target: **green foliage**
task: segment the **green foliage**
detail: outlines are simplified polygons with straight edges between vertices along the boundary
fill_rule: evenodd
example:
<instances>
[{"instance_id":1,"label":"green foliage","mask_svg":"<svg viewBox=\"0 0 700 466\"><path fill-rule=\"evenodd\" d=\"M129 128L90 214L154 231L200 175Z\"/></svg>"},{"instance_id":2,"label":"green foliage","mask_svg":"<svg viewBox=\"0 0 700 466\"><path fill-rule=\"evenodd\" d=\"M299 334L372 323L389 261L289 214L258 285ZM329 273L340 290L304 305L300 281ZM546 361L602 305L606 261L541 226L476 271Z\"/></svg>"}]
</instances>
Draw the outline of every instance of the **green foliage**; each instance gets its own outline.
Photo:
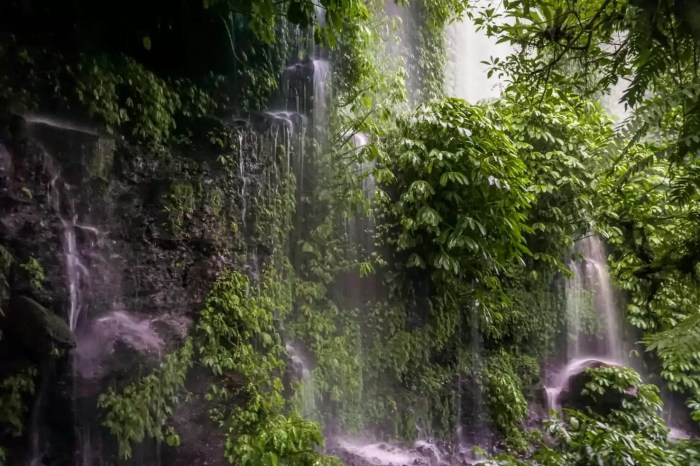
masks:
<instances>
[{"instance_id":1,"label":"green foliage","mask_svg":"<svg viewBox=\"0 0 700 466\"><path fill-rule=\"evenodd\" d=\"M216 107L212 98L193 83L183 80L163 79L130 57L123 55L90 55L70 56L48 47L29 47L17 42L15 37L2 38L0 58L3 68L13 70L0 78L3 88L0 99L31 110L55 106L78 110L87 114L112 132L120 132L140 141L155 144L163 144L172 136L179 120L198 117L212 112Z\"/></svg>"},{"instance_id":2,"label":"green foliage","mask_svg":"<svg viewBox=\"0 0 700 466\"><path fill-rule=\"evenodd\" d=\"M227 449L232 448L232 452L229 460L243 466L342 466L341 462L336 458L318 453L313 446L323 444L323 439L318 424L301 418L298 414L293 413L289 416L278 415L261 421L254 433L241 435L233 447L227 441Z\"/></svg>"},{"instance_id":3,"label":"green foliage","mask_svg":"<svg viewBox=\"0 0 700 466\"><path fill-rule=\"evenodd\" d=\"M313 423L302 419L295 413L284 415L285 404L281 374L284 366L279 336L275 328L273 317L274 302L264 292L258 296L252 295L247 277L232 271L217 281L205 304L197 329L200 362L224 383L210 386L208 398L212 404L211 416L227 434L225 456L231 464L256 465L313 465L334 464L331 460L316 452L314 448L322 443L319 427ZM234 373L239 379L231 379ZM240 403L230 404L235 399Z\"/></svg>"},{"instance_id":4,"label":"green foliage","mask_svg":"<svg viewBox=\"0 0 700 466\"><path fill-rule=\"evenodd\" d=\"M505 434L511 447L518 449L523 447L523 440L521 436L522 422L527 412L528 406L524 396L522 383L511 364L509 355L504 351L489 356L484 369L484 381L487 404L495 427Z\"/></svg>"},{"instance_id":5,"label":"green foliage","mask_svg":"<svg viewBox=\"0 0 700 466\"><path fill-rule=\"evenodd\" d=\"M32 255L25 263L20 264L20 268L28 275L30 283L33 289L37 291L41 290L46 277L44 269L40 262Z\"/></svg>"},{"instance_id":6,"label":"green foliage","mask_svg":"<svg viewBox=\"0 0 700 466\"><path fill-rule=\"evenodd\" d=\"M231 9L231 3L225 0L210 2L214 20L222 24L226 32L227 43L222 45L228 56L227 62L229 71L222 79L226 86L228 99L231 106L240 112L251 112L266 108L278 85L280 78L289 58L293 46L297 45L302 47L306 44L295 44L292 29L283 14L273 16L262 26L259 21L260 15L258 11L247 9Z\"/></svg>"},{"instance_id":7,"label":"green foliage","mask_svg":"<svg viewBox=\"0 0 700 466\"><path fill-rule=\"evenodd\" d=\"M650 334L645 341L649 351L654 351L659 355L662 365L661 375L668 383L669 388L678 391L686 391L694 395L700 392L700 372L697 368L700 363L700 327L699 323L700 313L683 319L673 327L661 332Z\"/></svg>"},{"instance_id":8,"label":"green foliage","mask_svg":"<svg viewBox=\"0 0 700 466\"><path fill-rule=\"evenodd\" d=\"M417 94L417 101L421 102L444 97L446 57L446 39L445 28L453 21L461 17L467 6L467 0L426 0L421 2L408 2L412 19L416 23L407 25L412 34L416 34L415 46L409 55L408 69L411 75L411 79L417 83L413 91Z\"/></svg>"},{"instance_id":9,"label":"green foliage","mask_svg":"<svg viewBox=\"0 0 700 466\"><path fill-rule=\"evenodd\" d=\"M179 121L201 117L214 111L216 106L211 94L206 92L190 81L161 78L128 56L83 56L76 67L75 77L76 83L75 92L77 99L91 116L106 125L108 131L127 133L136 140L156 144L163 144L172 137Z\"/></svg>"},{"instance_id":10,"label":"green foliage","mask_svg":"<svg viewBox=\"0 0 700 466\"><path fill-rule=\"evenodd\" d=\"M402 417L445 435L454 430L454 388L449 381L465 373L480 378L472 356L482 343L490 355L483 374L483 385L477 384L489 405L490 422L508 439L508 447L521 451L527 444L520 425L527 411L527 399L537 398L538 359L552 354L565 321L562 290L551 285L557 275L568 273L563 261L571 246L574 233L587 229L594 206L595 181L601 159L607 157L612 138L611 124L598 105L572 94L549 89L538 101L542 108L534 108L528 89L511 86L500 101L488 107L474 107L453 98L421 106L414 115L399 120L398 136L389 146L378 175L384 183L379 212L384 223L380 232L394 249L404 250L395 269L385 273L393 305L382 305L365 315L366 327L377 336L364 338L364 348L380 347L366 365L364 383L374 379L373 371L400 380L406 391L401 403L412 407L391 416ZM412 273L419 266L429 270L432 281L427 299L417 296L423 273ZM384 409L390 414L391 404L383 402Z\"/></svg>"},{"instance_id":11,"label":"green foliage","mask_svg":"<svg viewBox=\"0 0 700 466\"><path fill-rule=\"evenodd\" d=\"M517 145L487 117L485 110L456 99L447 99L434 104L423 105L408 119L400 123L400 136L395 155L388 162L396 177L388 189L395 192L388 207L400 227L398 234L392 241L398 250L408 252L407 266L426 269L437 279L444 276L478 278L497 273L529 251L525 247L523 235L531 230L525 222L532 195L528 193L525 166L518 157Z\"/></svg>"},{"instance_id":12,"label":"green foliage","mask_svg":"<svg viewBox=\"0 0 700 466\"><path fill-rule=\"evenodd\" d=\"M598 212L600 228L607 236L614 252L611 265L620 287L627 291L630 297L627 309L628 320L643 332L647 349L656 353L661 363L660 373L671 389L688 393L690 399L698 396L698 373L694 360L698 345L695 328L696 317L700 311L697 305L698 290L694 267L696 260L694 243L697 230L695 193L686 189L693 183L694 171L693 164L674 164L663 153L667 144L663 142L636 142L633 138L599 184ZM679 197L680 191L688 194ZM671 129L672 125L663 128Z\"/></svg>"},{"instance_id":13,"label":"green foliage","mask_svg":"<svg viewBox=\"0 0 700 466\"><path fill-rule=\"evenodd\" d=\"M622 400L622 406L605 414L593 412L586 413L567 409L565 420L552 419L547 424L547 432L552 438L545 442L525 461L500 455L486 465L533 465L551 466L565 464L585 466L610 465L636 465L647 466L700 464L696 445L686 441L671 443L668 438L668 429L660 415L661 403L656 386L642 384L641 379L637 373L630 369L614 367L606 367L587 370L590 379L583 390L595 399L605 397L608 392L616 393Z\"/></svg>"},{"instance_id":14,"label":"green foliage","mask_svg":"<svg viewBox=\"0 0 700 466\"><path fill-rule=\"evenodd\" d=\"M173 183L170 187L169 192L164 196L163 203L163 208L174 231L180 232L186 220L194 213L196 205L196 197L193 185L188 183Z\"/></svg>"},{"instance_id":15,"label":"green foliage","mask_svg":"<svg viewBox=\"0 0 700 466\"><path fill-rule=\"evenodd\" d=\"M272 43L276 37L276 27L279 16L285 17L291 24L305 28L311 26L316 27L316 36L325 43L331 46L335 45L338 34L343 31L344 25L355 20L367 19L368 14L364 3L351 0L284 0L280 1L268 0L243 1L237 0L203 0L205 7L216 9L221 16L227 17L236 14L244 14L251 18L250 25L251 30L262 40L267 43ZM324 15L325 19L324 24L319 22L316 13L316 7L322 7L325 11Z\"/></svg>"},{"instance_id":16,"label":"green foliage","mask_svg":"<svg viewBox=\"0 0 700 466\"><path fill-rule=\"evenodd\" d=\"M90 115L102 121L112 130L124 127L135 137L159 142L167 138L175 126L174 114L181 104L178 96L164 81L145 69L134 60L127 57L99 57L87 59L78 66L77 86L75 90L78 99L86 108Z\"/></svg>"},{"instance_id":17,"label":"green foliage","mask_svg":"<svg viewBox=\"0 0 700 466\"><path fill-rule=\"evenodd\" d=\"M469 13L486 32L515 47L509 57L492 61L492 73L503 74L520 93L529 99L531 110L538 111L554 88L587 97L599 97L617 82L623 91L621 101L631 107L631 116L614 133L614 144L596 144L600 149L586 148L598 165L583 164L593 177L577 177L596 187L594 194L569 184L579 192L576 208L584 209L611 246L611 271L628 298L627 319L644 333L643 341L654 356L647 358L654 371L658 370L670 389L686 393L692 406L698 398L697 352L700 346L697 332L698 262L698 174L697 162L699 122L698 113L698 23L694 3L668 0L658 2L614 1L571 2L566 0L507 1L500 10L486 5L470 9ZM583 142L574 132L559 138L566 145L570 137ZM609 139L609 126L601 136Z\"/></svg>"},{"instance_id":18,"label":"green foliage","mask_svg":"<svg viewBox=\"0 0 700 466\"><path fill-rule=\"evenodd\" d=\"M34 367L30 367L6 378L0 382L0 428L5 433L17 437L22 435L24 431L24 423L27 412L27 407L25 401L26 394L33 394L35 389L35 379L37 376L37 369Z\"/></svg>"},{"instance_id":19,"label":"green foliage","mask_svg":"<svg viewBox=\"0 0 700 466\"><path fill-rule=\"evenodd\" d=\"M165 441L169 446L177 446L180 441L178 435L168 423L174 409L182 399L186 375L193 363L193 345L191 340L187 340L177 352L167 355L155 371L118 390L111 387L99 396L98 406L102 411L102 423L117 439L120 458L127 459L131 457L132 447L148 438L161 442Z\"/></svg>"},{"instance_id":20,"label":"green foliage","mask_svg":"<svg viewBox=\"0 0 700 466\"><path fill-rule=\"evenodd\" d=\"M578 232L586 232L594 207L594 199L597 177L609 156L614 141L612 123L599 104L571 93L551 88L542 88L535 99L531 97L532 87L514 84L508 87L504 95L494 106L499 112L492 117L496 119L501 118L507 122L511 138L520 143L520 156L527 168L531 181L529 187L535 198L529 219L533 232L528 238L528 245L533 254L532 258L535 262L560 272L564 271L562 260L563 253L571 247L571 239Z\"/></svg>"}]
</instances>

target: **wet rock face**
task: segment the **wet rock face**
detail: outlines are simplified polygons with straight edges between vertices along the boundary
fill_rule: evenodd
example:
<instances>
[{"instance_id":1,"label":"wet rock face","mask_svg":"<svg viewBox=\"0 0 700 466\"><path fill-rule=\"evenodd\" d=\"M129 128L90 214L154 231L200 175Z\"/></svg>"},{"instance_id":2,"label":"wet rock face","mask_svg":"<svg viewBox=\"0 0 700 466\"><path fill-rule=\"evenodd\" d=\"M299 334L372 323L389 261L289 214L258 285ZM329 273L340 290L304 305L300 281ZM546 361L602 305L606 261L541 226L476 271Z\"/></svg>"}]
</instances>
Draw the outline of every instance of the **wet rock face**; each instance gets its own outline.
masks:
<instances>
[{"instance_id":1,"label":"wet rock face","mask_svg":"<svg viewBox=\"0 0 700 466\"><path fill-rule=\"evenodd\" d=\"M229 465L224 458L224 439L222 434L209 416L207 411L201 408L206 405L205 397L210 385L213 381L209 372L203 368L194 368L189 375L187 386L191 396L176 408L171 420L172 425L180 437L181 445L175 448L164 448L162 452L162 460L161 464L171 466L224 466Z\"/></svg>"},{"instance_id":2,"label":"wet rock face","mask_svg":"<svg viewBox=\"0 0 700 466\"><path fill-rule=\"evenodd\" d=\"M95 134L90 130L51 120L20 124L14 133L0 127L0 245L12 259L10 265L0 256L0 306L7 314L0 327L5 335L0 341L0 375L49 358L54 349L68 350L69 362L62 362L49 371L41 367L39 375L49 377L46 399L61 400L61 406L71 406L77 397L78 405L96 413L96 397L108 387L122 387L154 369L166 354L177 350L191 331L210 288L223 269L234 267L260 270L270 247L262 235L255 238L233 228L245 210L247 231L255 231L257 219L253 201L270 178L261 176L262 160L273 145L258 134L241 133L241 149L231 156L233 169L222 169L216 153L192 146L186 154L154 152ZM181 432L183 459L173 454L167 464L217 464L222 457L221 440L208 420L204 398L192 397L173 420ZM32 258L41 265L45 278L37 289L24 265ZM242 263L252 247L256 252L256 264ZM18 452L17 464L23 464L27 451ZM71 312L76 318L73 332L68 325ZM201 393L205 393L211 381L204 379ZM237 165L240 156L246 160L242 171ZM199 381L190 380L190 392ZM73 444L60 451L76 450ZM93 432L99 431L97 418ZM104 461L111 461L106 451Z\"/></svg>"},{"instance_id":3,"label":"wet rock face","mask_svg":"<svg viewBox=\"0 0 700 466\"><path fill-rule=\"evenodd\" d=\"M54 313L32 299L22 295L13 297L5 313L5 317L2 322L2 328L12 342L17 344L16 351L25 354L32 360L38 363L50 358L57 351L73 349L76 344L74 337L64 320L59 317Z\"/></svg>"}]
</instances>

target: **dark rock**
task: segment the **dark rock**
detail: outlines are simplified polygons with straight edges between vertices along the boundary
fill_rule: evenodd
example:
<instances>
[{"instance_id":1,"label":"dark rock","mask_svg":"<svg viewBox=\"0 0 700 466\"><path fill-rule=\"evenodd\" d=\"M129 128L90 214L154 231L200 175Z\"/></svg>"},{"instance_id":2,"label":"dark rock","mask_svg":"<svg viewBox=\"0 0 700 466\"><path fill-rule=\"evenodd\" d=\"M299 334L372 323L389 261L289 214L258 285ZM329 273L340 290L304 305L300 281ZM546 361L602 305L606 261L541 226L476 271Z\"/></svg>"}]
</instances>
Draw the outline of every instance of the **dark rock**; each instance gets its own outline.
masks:
<instances>
[{"instance_id":1,"label":"dark rock","mask_svg":"<svg viewBox=\"0 0 700 466\"><path fill-rule=\"evenodd\" d=\"M630 387L623 393L609 389L602 394L596 394L595 397L590 394L583 394L585 387L591 380L591 375L587 374L587 369L610 367L620 367L601 361L595 360L591 360L580 366L580 369L569 377L566 388L563 390L558 399L561 406L582 411L589 409L601 415L608 415L610 411L622 409L623 401L631 400L637 397L637 392L635 387Z\"/></svg>"},{"instance_id":2,"label":"dark rock","mask_svg":"<svg viewBox=\"0 0 700 466\"><path fill-rule=\"evenodd\" d=\"M18 236L22 233L31 233L32 226L39 221L37 215L29 212L18 212L4 216L0 222L0 236L12 238Z\"/></svg>"},{"instance_id":3,"label":"dark rock","mask_svg":"<svg viewBox=\"0 0 700 466\"><path fill-rule=\"evenodd\" d=\"M228 463L224 460L224 436L219 432L208 414L209 405L205 396L210 384L214 382L209 371L203 368L195 368L191 372L187 382L187 389L193 395L177 407L171 419L172 425L180 437L181 445L175 448L165 447L163 453L163 463L172 466L223 466Z\"/></svg>"},{"instance_id":4,"label":"dark rock","mask_svg":"<svg viewBox=\"0 0 700 466\"><path fill-rule=\"evenodd\" d=\"M12 157L8 149L4 145L0 144L0 175L12 172L13 163L12 162Z\"/></svg>"},{"instance_id":5,"label":"dark rock","mask_svg":"<svg viewBox=\"0 0 700 466\"><path fill-rule=\"evenodd\" d=\"M100 452L105 465L116 451L112 436L100 429L96 399L108 387L120 388L150 373L165 356L179 348L198 315L213 283L222 271L233 268L259 274L268 259L274 239L264 234L246 235L245 231L256 232L255 220L260 216L255 200L274 178L269 161L281 142L269 135L253 133L247 121L235 128L232 122L205 121L201 132L202 146L188 144L184 151L162 152L103 137L64 121L50 121L18 124L18 130L28 129L31 139L3 138L0 157L0 242L15 259L7 278L6 295L13 298L11 307L1 303L8 316L0 321L3 337L0 341L0 376L32 361L44 360L56 349L75 347L75 340L63 320L52 311L67 312L72 300L66 269L67 224L72 226L72 240L82 267L77 286L81 311L77 324L77 350L65 356L77 365L57 364L47 385L44 407L37 408L40 419L52 417L51 436L61 439L46 458L69 457L65 452L79 450L72 428L90 426L92 447ZM223 464L223 438L208 416L209 406L203 398L213 379L195 368L186 388L194 395L175 410L173 422L181 438L181 447L166 450L161 465L214 465ZM236 161L241 153L245 162L246 190L237 174L222 169L207 137L210 127L243 142L230 156ZM33 288L19 265L33 257L43 266L46 278L40 291ZM139 328L147 322L163 344L144 345ZM284 124L284 120L263 115L258 120L261 128ZM240 228L241 204L247 205L248 229ZM122 312L138 318L133 322L113 320ZM245 264L245 252L255 250L257 260ZM136 449L133 464L155 464L138 460ZM29 440L24 438L19 449L26 450ZM0 299L5 284L0 273ZM67 412L74 405L78 414ZM178 191L174 186L189 187Z\"/></svg>"},{"instance_id":6,"label":"dark rock","mask_svg":"<svg viewBox=\"0 0 700 466\"><path fill-rule=\"evenodd\" d=\"M74 348L76 343L72 333L64 320L32 299L25 296L17 296L12 299L2 323L4 331L11 335L25 352L33 359L42 360L50 356L54 350L61 350Z\"/></svg>"},{"instance_id":7,"label":"dark rock","mask_svg":"<svg viewBox=\"0 0 700 466\"><path fill-rule=\"evenodd\" d=\"M64 181L73 186L81 186L90 175L88 167L81 163L71 163L63 170L62 175Z\"/></svg>"}]
</instances>

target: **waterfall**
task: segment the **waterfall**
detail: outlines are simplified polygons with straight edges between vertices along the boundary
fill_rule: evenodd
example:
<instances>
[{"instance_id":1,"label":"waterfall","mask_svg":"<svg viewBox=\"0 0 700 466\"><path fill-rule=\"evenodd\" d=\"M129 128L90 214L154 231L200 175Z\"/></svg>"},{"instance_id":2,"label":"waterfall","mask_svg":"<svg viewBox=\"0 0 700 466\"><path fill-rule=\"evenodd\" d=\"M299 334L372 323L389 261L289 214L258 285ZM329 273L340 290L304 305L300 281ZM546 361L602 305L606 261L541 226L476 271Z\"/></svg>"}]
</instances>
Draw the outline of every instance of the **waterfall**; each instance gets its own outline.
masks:
<instances>
[{"instance_id":1,"label":"waterfall","mask_svg":"<svg viewBox=\"0 0 700 466\"><path fill-rule=\"evenodd\" d=\"M376 180L373 174L375 164L373 160L365 160L360 156L360 162L358 166L359 175L362 177L362 181L363 195L366 200L371 201L374 197L376 186ZM362 149L370 143L369 135L362 133L356 133L352 135L353 145L358 153L362 151Z\"/></svg>"},{"instance_id":2,"label":"waterfall","mask_svg":"<svg viewBox=\"0 0 700 466\"><path fill-rule=\"evenodd\" d=\"M305 417L311 419L318 419L318 415L316 403L316 395L317 391L314 382L310 363L304 356L298 345L291 343L286 343L285 348L290 359L293 371L295 372L298 379L298 388L296 392L297 400L300 406L301 414Z\"/></svg>"},{"instance_id":3,"label":"waterfall","mask_svg":"<svg viewBox=\"0 0 700 466\"><path fill-rule=\"evenodd\" d=\"M486 36L486 32L478 29L471 19L465 18L448 26L446 31L447 43L446 91L448 95L464 99L471 103L499 97L503 84L502 79L495 75L488 77L489 65L481 63L495 57L503 59L513 50L508 44L496 44L496 38Z\"/></svg>"},{"instance_id":4,"label":"waterfall","mask_svg":"<svg viewBox=\"0 0 700 466\"><path fill-rule=\"evenodd\" d=\"M88 270L83 263L76 242L75 217L70 221L63 218L60 219L63 230L63 249L65 266L69 289L70 297L70 308L68 318L69 327L71 331L75 332L82 309L82 298L81 287L89 278L89 274Z\"/></svg>"},{"instance_id":5,"label":"waterfall","mask_svg":"<svg viewBox=\"0 0 700 466\"><path fill-rule=\"evenodd\" d=\"M595 307L601 319L604 330L603 339L603 348L599 350L603 356L619 362L623 362L622 339L621 330L614 292L608 271L606 250L601 240L596 236L590 236L580 242L581 251L586 259L583 263L586 269L577 272L585 277L589 287L593 290L595 298ZM588 351L586 347L581 351Z\"/></svg>"},{"instance_id":6,"label":"waterfall","mask_svg":"<svg viewBox=\"0 0 700 466\"><path fill-rule=\"evenodd\" d=\"M608 271L605 247L597 236L588 236L577 243L576 252L582 256L582 260L573 260L568 263L574 277L566 281L565 288L568 338L567 357L569 361L595 357L604 358L622 363L623 356L618 309L616 305L615 292L611 283Z\"/></svg>"},{"instance_id":7,"label":"waterfall","mask_svg":"<svg viewBox=\"0 0 700 466\"><path fill-rule=\"evenodd\" d=\"M387 17L391 19L392 23L397 24L396 31L392 28L388 28L383 37L386 47L386 53L391 57L400 57L402 61L406 63L406 72L404 76L404 84L406 89L409 102L413 105L420 101L420 87L417 81L417 73L415 72L418 43L417 35L415 33L415 22L409 6L401 5L397 2L393 0L386 0L384 6Z\"/></svg>"},{"instance_id":8,"label":"waterfall","mask_svg":"<svg viewBox=\"0 0 700 466\"><path fill-rule=\"evenodd\" d=\"M241 185L240 192L240 196L242 205L241 210L241 220L244 231L246 226L247 204L247 198L246 194L247 190L247 185L248 181L246 175L245 166L245 162L243 144L243 136L241 133L239 136L239 157L238 161L239 171L239 176Z\"/></svg>"},{"instance_id":9,"label":"waterfall","mask_svg":"<svg viewBox=\"0 0 700 466\"><path fill-rule=\"evenodd\" d=\"M32 411L31 422L29 429L31 445L29 461L29 466L42 466L43 462L43 453L46 447L45 443L44 432L42 432L42 416L49 386L49 363L44 362L39 375L40 379L39 387Z\"/></svg>"},{"instance_id":10,"label":"waterfall","mask_svg":"<svg viewBox=\"0 0 700 466\"><path fill-rule=\"evenodd\" d=\"M71 411L75 416L74 427L77 443L70 451L73 465L90 466L103 462L96 397L100 389L101 378L109 371L108 366L118 359L116 346L131 351L133 361L134 365L160 358L164 343L156 329L156 324L166 332L173 331L182 336L176 327L184 325L177 317L160 315L152 318L142 316L125 306L126 297L122 285L125 271L130 269L121 250L121 244L110 235L118 225L114 219L112 201L105 198L93 197L81 171L70 170L78 165L82 167L108 166L113 146L95 133L70 123L46 117L33 116L26 119L29 136L41 150L50 179L47 188L48 205L55 215L58 235L67 301L63 316L75 337L76 347L63 364L67 367L42 367L41 386L33 411L30 437L32 441L32 462L41 464L41 458L55 454L42 437L42 419L46 418L49 401L44 392L56 390L46 382L47 376L67 379L66 396L70 396Z\"/></svg>"},{"instance_id":11,"label":"waterfall","mask_svg":"<svg viewBox=\"0 0 700 466\"><path fill-rule=\"evenodd\" d=\"M547 397L548 409L557 409L559 395L566 388L569 378L583 370L593 362L597 361L609 365L625 365L622 329L615 293L608 270L605 246L598 236L590 235L578 241L574 252L582 256L581 260L573 260L568 263L573 276L566 280L565 287L567 330L567 349L566 362L545 388Z\"/></svg>"},{"instance_id":12,"label":"waterfall","mask_svg":"<svg viewBox=\"0 0 700 466\"><path fill-rule=\"evenodd\" d=\"M330 72L330 66L329 61L322 59L312 59L313 67L313 115L316 127L327 125L328 96Z\"/></svg>"}]
</instances>

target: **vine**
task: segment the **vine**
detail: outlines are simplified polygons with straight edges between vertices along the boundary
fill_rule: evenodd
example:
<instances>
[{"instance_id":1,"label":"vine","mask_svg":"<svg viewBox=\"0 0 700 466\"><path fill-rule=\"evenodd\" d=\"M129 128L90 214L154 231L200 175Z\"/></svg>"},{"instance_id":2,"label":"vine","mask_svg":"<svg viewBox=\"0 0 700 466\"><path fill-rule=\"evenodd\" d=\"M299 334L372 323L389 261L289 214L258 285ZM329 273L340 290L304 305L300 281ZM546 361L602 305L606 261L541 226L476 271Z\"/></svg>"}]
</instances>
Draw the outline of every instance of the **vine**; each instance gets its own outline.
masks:
<instances>
[{"instance_id":1,"label":"vine","mask_svg":"<svg viewBox=\"0 0 700 466\"><path fill-rule=\"evenodd\" d=\"M212 405L211 416L226 433L225 456L231 464L254 465L333 465L338 464L333 458L317 453L315 447L323 443L318 424L300 418L297 413L285 413L286 403L282 395L283 389L281 374L284 368L280 338L274 326L272 300L264 294L257 297L253 294L247 278L239 273L231 272L217 281L205 305L197 328L201 363L223 382L211 386L208 397ZM234 399L240 401L233 405L229 402ZM235 373L240 379L230 378Z\"/></svg>"},{"instance_id":2,"label":"vine","mask_svg":"<svg viewBox=\"0 0 700 466\"><path fill-rule=\"evenodd\" d=\"M171 446L177 446L180 442L178 434L167 424L174 409L183 398L186 376L193 363L194 348L192 342L189 338L177 352L167 355L156 370L152 373L139 379L120 390L111 387L99 396L98 406L102 411L102 423L117 439L120 458L127 459L131 457L133 445L148 439L154 439L158 442L164 442Z\"/></svg>"}]
</instances>

